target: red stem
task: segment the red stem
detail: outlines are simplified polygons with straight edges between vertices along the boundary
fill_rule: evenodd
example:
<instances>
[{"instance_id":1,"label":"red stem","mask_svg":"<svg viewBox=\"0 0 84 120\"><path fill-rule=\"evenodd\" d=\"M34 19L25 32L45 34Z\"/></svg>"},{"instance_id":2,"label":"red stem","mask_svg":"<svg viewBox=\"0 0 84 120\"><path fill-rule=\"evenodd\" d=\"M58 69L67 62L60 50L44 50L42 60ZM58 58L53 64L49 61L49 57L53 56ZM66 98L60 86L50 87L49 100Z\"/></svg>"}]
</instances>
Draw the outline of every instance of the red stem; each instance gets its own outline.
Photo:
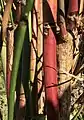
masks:
<instances>
[{"instance_id":1,"label":"red stem","mask_svg":"<svg viewBox=\"0 0 84 120\"><path fill-rule=\"evenodd\" d=\"M71 13L78 12L78 0L69 0L69 6L68 13Z\"/></svg>"},{"instance_id":2,"label":"red stem","mask_svg":"<svg viewBox=\"0 0 84 120\"><path fill-rule=\"evenodd\" d=\"M57 120L58 103L58 97L57 92L58 94L57 87L52 87L48 88L46 87L50 86L54 84L57 84L57 70L56 55L56 38L51 28L50 28L48 32L48 35L46 36L44 36L44 51L43 55L44 59L43 57L44 61L44 80L45 88L46 96L47 110L47 114L48 120ZM57 0L49 0L46 2L45 0L44 7L44 23L48 22L52 22L51 18L53 15L54 22L58 21L57 20L56 15L57 17Z\"/></svg>"}]
</instances>

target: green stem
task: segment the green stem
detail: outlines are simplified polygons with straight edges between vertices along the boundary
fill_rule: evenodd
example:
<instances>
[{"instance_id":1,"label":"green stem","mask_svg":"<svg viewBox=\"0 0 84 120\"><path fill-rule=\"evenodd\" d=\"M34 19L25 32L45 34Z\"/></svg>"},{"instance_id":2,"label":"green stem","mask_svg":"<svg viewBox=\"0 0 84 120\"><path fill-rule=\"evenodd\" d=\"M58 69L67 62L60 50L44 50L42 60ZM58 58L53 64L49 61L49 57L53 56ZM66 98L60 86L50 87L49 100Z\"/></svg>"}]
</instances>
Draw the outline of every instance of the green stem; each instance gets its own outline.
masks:
<instances>
[{"instance_id":1,"label":"green stem","mask_svg":"<svg viewBox=\"0 0 84 120\"><path fill-rule=\"evenodd\" d=\"M29 15L29 11L31 11L33 7L34 0L27 0L26 3L26 7L25 5L24 12L27 17ZM24 15L24 14L23 13L23 15Z\"/></svg>"},{"instance_id":2,"label":"green stem","mask_svg":"<svg viewBox=\"0 0 84 120\"><path fill-rule=\"evenodd\" d=\"M27 28L27 24L26 26L25 22L20 22L19 27L18 26L15 36L16 34L15 43L16 41L15 46L14 51L15 49L14 53L14 57L13 66L11 77L10 88L9 103L8 116L8 120L13 120L14 114L13 116L14 112L14 103L15 93L16 83L17 77L19 66L21 54L24 41L26 33ZM26 3L26 5L24 9L22 17L23 16L27 14L27 19L28 21L28 16L30 11L32 10L33 6L33 4L34 0L27 0Z\"/></svg>"},{"instance_id":3,"label":"green stem","mask_svg":"<svg viewBox=\"0 0 84 120\"><path fill-rule=\"evenodd\" d=\"M12 72L10 85L10 89L9 104L8 119L9 120L13 120L14 108L14 103L15 93L16 83L19 66L19 63L21 55L23 45L26 32L27 26L25 23L26 22L21 22L19 25L18 29L17 27L15 42L16 40L14 55L13 69Z\"/></svg>"},{"instance_id":4,"label":"green stem","mask_svg":"<svg viewBox=\"0 0 84 120\"><path fill-rule=\"evenodd\" d=\"M33 112L32 108L33 110L32 103L31 89L30 78L30 53L31 51L30 46L30 42L28 38L29 38L28 32L27 31L25 42L24 40L24 44L22 54L22 73L21 77L23 84L25 93L26 101L26 111L25 120L29 120L28 119L30 116L32 119Z\"/></svg>"},{"instance_id":5,"label":"green stem","mask_svg":"<svg viewBox=\"0 0 84 120\"><path fill-rule=\"evenodd\" d=\"M4 13L4 7L3 0L1 0L1 6Z\"/></svg>"},{"instance_id":6,"label":"green stem","mask_svg":"<svg viewBox=\"0 0 84 120\"><path fill-rule=\"evenodd\" d=\"M12 26L14 22L13 23L14 19L13 21L13 15L12 11L11 11L10 15Z\"/></svg>"},{"instance_id":7,"label":"green stem","mask_svg":"<svg viewBox=\"0 0 84 120\"><path fill-rule=\"evenodd\" d=\"M32 24L31 20L32 22L31 17L31 10L29 13L28 20L29 26L28 24L29 30L29 40L31 43L32 35Z\"/></svg>"}]
</instances>

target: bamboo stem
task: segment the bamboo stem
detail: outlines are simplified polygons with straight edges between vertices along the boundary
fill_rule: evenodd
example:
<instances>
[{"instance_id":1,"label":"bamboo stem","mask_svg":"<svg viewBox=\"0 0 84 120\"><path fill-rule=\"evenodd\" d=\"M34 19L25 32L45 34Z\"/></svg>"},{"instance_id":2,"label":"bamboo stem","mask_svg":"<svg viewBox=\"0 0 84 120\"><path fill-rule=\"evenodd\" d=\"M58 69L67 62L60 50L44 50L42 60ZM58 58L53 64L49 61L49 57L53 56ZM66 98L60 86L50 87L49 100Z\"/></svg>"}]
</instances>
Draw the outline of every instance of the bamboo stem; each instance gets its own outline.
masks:
<instances>
[{"instance_id":1,"label":"bamboo stem","mask_svg":"<svg viewBox=\"0 0 84 120\"><path fill-rule=\"evenodd\" d=\"M43 18L44 22L43 20L44 28L44 49L43 53L44 71L44 82L46 98L47 110L47 114L48 120L58 120L58 96L57 87L54 87L48 88L46 87L52 85L52 83L55 84L57 83L57 70L56 55L56 37L54 33L56 29L54 31L55 26L54 28L51 27L56 25L55 24L57 21L57 0L45 0L43 6L44 4L43 9Z\"/></svg>"},{"instance_id":2,"label":"bamboo stem","mask_svg":"<svg viewBox=\"0 0 84 120\"><path fill-rule=\"evenodd\" d=\"M13 120L14 112L14 105L15 91L17 77L19 66L21 54L24 41L26 33L27 28L27 24L23 21L22 20L19 24L18 28L17 28L16 32L15 36L16 34L15 41L15 48L14 55L13 68L11 76L10 90L9 101L8 118L8 120ZM35 1L31 0L33 1L27 0L26 3L25 10L24 8L23 15L22 15L24 19L25 16L25 14L29 15L29 12L32 10L33 6L33 2ZM26 94L27 96L26 95L26 101L27 99L26 104L29 105L27 104L28 100L27 98L28 98L28 95L29 95L30 95L30 91L29 94L27 95L27 93ZM28 87L30 90L30 80L27 85L29 85L25 87ZM28 111L28 106L27 106L26 111L28 114L27 109ZM25 17L26 20L28 20L28 15L26 19ZM28 119L28 116L27 117Z\"/></svg>"},{"instance_id":3,"label":"bamboo stem","mask_svg":"<svg viewBox=\"0 0 84 120\"><path fill-rule=\"evenodd\" d=\"M68 14L72 13L76 12L74 13L78 12L78 0L69 0L69 3Z\"/></svg>"},{"instance_id":4,"label":"bamboo stem","mask_svg":"<svg viewBox=\"0 0 84 120\"><path fill-rule=\"evenodd\" d=\"M80 0L80 6L79 11L79 15L81 15L83 11L84 5L84 0Z\"/></svg>"},{"instance_id":5,"label":"bamboo stem","mask_svg":"<svg viewBox=\"0 0 84 120\"><path fill-rule=\"evenodd\" d=\"M42 65L43 67L43 3L42 5L43 0L39 0L41 1L38 1L38 5L37 9L38 7L37 11L38 15L37 13L38 17L38 31L37 46L37 51L39 62L38 60L37 67L37 71L42 67L43 69ZM44 102L43 100L45 96L44 90L42 90L40 98L38 101L38 112L39 114L43 114ZM44 69L40 70L38 75L37 78L38 89L38 93L41 91L39 90L43 88L44 89L43 85L43 81L42 74L43 70Z\"/></svg>"},{"instance_id":6,"label":"bamboo stem","mask_svg":"<svg viewBox=\"0 0 84 120\"><path fill-rule=\"evenodd\" d=\"M32 34L31 45L31 49L30 64L30 75L31 83L34 85L31 87L32 91L32 99L33 113L34 117L37 113L37 81L36 77L37 67L36 61L37 57L37 44L36 46L37 42L37 10L36 12L37 8L37 1L34 2L34 7L32 17L33 15L32 24Z\"/></svg>"},{"instance_id":7,"label":"bamboo stem","mask_svg":"<svg viewBox=\"0 0 84 120\"><path fill-rule=\"evenodd\" d=\"M60 31L63 38L65 38L65 37L67 34L66 26L65 19L65 0L59 0L59 14L60 26Z\"/></svg>"},{"instance_id":8,"label":"bamboo stem","mask_svg":"<svg viewBox=\"0 0 84 120\"><path fill-rule=\"evenodd\" d=\"M31 81L33 84L34 80L35 73L36 61L36 53L37 55L36 51L37 53L36 48L37 50L36 46L37 38L36 40L37 34L37 29L36 16L37 12L35 15L35 10L33 8L33 27L32 25L33 29L33 32L31 44L31 64L30 62L31 66L30 64L31 68L30 67L31 71L31 74L30 72L31 76Z\"/></svg>"},{"instance_id":9,"label":"bamboo stem","mask_svg":"<svg viewBox=\"0 0 84 120\"><path fill-rule=\"evenodd\" d=\"M26 101L26 108L25 119L27 119L32 118L33 114L33 103L32 100L33 102L32 97L32 90L31 81L30 66L30 60L31 50L31 46L30 42L28 38L29 36L27 32L26 37L24 43L22 54L22 76L21 77L24 88L25 95Z\"/></svg>"},{"instance_id":10,"label":"bamboo stem","mask_svg":"<svg viewBox=\"0 0 84 120\"><path fill-rule=\"evenodd\" d=\"M14 108L14 104L15 92L16 82L17 76L19 65L20 58L23 44L26 32L26 28L27 28L26 24L23 22L21 23L20 23L18 28L17 31L16 35L16 39L15 39L17 44L15 44L14 59L12 72L11 77L10 88L9 103L8 116L8 120L13 120Z\"/></svg>"}]
</instances>

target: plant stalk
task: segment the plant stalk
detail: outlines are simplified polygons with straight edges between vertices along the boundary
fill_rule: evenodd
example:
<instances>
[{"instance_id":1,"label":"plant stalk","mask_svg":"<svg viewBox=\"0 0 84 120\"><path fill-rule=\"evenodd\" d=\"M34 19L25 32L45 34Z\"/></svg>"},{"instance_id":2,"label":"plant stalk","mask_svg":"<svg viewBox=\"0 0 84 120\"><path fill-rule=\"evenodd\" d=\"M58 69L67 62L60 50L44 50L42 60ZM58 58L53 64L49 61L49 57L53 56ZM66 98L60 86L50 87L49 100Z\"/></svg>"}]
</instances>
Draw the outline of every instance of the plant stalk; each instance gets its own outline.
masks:
<instances>
[{"instance_id":1,"label":"plant stalk","mask_svg":"<svg viewBox=\"0 0 84 120\"><path fill-rule=\"evenodd\" d=\"M44 70L44 81L46 100L47 109L46 113L47 111L47 116L48 120L58 120L58 107L59 109L58 100L58 92L57 87L53 87L47 88L47 87L52 85L53 84L57 84L57 67L56 58L57 60L56 55L56 33L55 24L57 21L57 0L49 0L51 1L45 0L43 6L44 7L43 10L43 18L44 22L43 20L44 28L44 49L43 54Z\"/></svg>"},{"instance_id":2,"label":"plant stalk","mask_svg":"<svg viewBox=\"0 0 84 120\"><path fill-rule=\"evenodd\" d=\"M19 63L21 55L23 45L26 32L27 26L25 23L26 22L21 22L19 25L19 26L16 32L16 36L15 41L16 41L14 51L14 56L13 67L11 75L10 90L9 99L9 103L8 116L8 120L13 120L14 114L14 106L15 92L16 83L18 70L19 68Z\"/></svg>"}]
</instances>

